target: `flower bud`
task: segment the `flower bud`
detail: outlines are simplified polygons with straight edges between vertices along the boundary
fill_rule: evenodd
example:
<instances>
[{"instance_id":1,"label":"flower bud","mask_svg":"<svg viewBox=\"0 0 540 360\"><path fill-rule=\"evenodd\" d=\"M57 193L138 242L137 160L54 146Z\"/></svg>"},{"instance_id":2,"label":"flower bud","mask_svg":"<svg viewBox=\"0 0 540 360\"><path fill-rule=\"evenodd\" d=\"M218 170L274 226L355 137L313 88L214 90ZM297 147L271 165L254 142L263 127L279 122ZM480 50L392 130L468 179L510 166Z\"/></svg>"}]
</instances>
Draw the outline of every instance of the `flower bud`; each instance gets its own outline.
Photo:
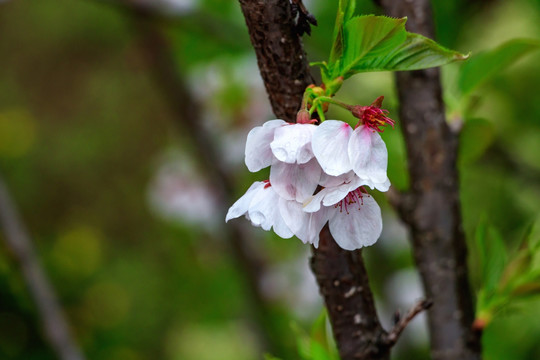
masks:
<instances>
[{"instance_id":1,"label":"flower bud","mask_svg":"<svg viewBox=\"0 0 540 360\"><path fill-rule=\"evenodd\" d=\"M311 117L308 111L304 109L302 109L297 113L296 122L296 123L301 124L306 124L310 123Z\"/></svg>"},{"instance_id":2,"label":"flower bud","mask_svg":"<svg viewBox=\"0 0 540 360\"><path fill-rule=\"evenodd\" d=\"M318 122L318 120L316 119L311 119L311 116L308 110L302 109L297 114L296 123L301 124L314 124Z\"/></svg>"}]
</instances>

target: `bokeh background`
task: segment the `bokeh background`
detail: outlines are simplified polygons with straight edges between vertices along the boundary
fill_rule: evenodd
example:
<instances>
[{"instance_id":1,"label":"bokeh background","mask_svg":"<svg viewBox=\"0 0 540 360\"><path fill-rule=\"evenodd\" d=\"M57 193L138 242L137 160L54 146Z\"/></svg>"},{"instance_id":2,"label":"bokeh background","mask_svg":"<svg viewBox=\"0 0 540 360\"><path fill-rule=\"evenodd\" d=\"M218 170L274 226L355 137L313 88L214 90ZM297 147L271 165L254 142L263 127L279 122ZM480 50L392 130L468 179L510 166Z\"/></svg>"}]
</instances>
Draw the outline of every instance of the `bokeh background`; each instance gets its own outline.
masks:
<instances>
[{"instance_id":1,"label":"bokeh background","mask_svg":"<svg viewBox=\"0 0 540 360\"><path fill-rule=\"evenodd\" d=\"M33 239L39 257L65 311L78 342L89 359L260 360L263 349L286 360L299 359L294 346L299 332L308 331L323 308L308 262L310 249L295 238L285 240L235 219L247 242L246 259L238 256L225 229L224 214L231 200L244 192L252 181L265 179L268 173L250 174L242 163L245 138L250 128L273 118L237 1L207 0L136 0L138 11L113 0L0 0L0 172ZM526 228L537 220L540 204L540 52L531 53L491 78L475 92L474 107L463 111L456 88L457 65L446 66L443 71L449 120L463 131L459 160L465 232L471 240L480 222L494 227L511 250L516 247ZM515 38L540 39L540 2L533 0L433 1L439 43L473 55ZM411 257L406 233L385 198L375 195L384 212L384 232L379 242L364 252L382 320L389 327L395 309L408 309L423 294ZM56 359L45 339L38 313L11 252L3 240L0 244L0 359ZM540 303L535 298L517 304L487 327L484 338L485 359L540 359ZM366 105L382 94L392 117L397 118L395 91L391 73L356 75L337 96L345 102ZM316 0L305 2L320 24L305 38L306 50L311 61L325 60L330 47L336 3ZM394 359L428 359L428 348L425 318L420 317L406 330ZM398 127L383 133L390 154L388 174L396 189L408 188L403 140ZM201 105L198 113L183 112L168 92L155 66L169 66L185 89L184 97ZM227 201L211 167L223 169L234 186ZM194 137L191 123L212 143L214 164ZM370 2L359 0L359 13L379 13ZM471 251L472 278L476 285L475 251ZM258 294L247 283L257 281ZM349 115L332 111L329 118ZM165 64L154 60L165 57L171 61Z\"/></svg>"}]
</instances>

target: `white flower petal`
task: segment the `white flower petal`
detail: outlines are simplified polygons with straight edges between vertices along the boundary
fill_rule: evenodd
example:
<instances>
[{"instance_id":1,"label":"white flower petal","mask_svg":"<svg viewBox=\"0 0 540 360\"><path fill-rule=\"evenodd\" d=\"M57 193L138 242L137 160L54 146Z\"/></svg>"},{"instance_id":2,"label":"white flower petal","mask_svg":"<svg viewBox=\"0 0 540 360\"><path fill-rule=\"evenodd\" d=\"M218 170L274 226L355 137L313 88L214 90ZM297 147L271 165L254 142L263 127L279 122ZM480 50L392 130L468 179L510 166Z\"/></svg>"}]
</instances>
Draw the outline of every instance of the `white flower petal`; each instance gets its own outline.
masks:
<instances>
[{"instance_id":1,"label":"white flower petal","mask_svg":"<svg viewBox=\"0 0 540 360\"><path fill-rule=\"evenodd\" d=\"M247 213L251 202L258 191L264 187L265 183L261 181L262 182L257 182L253 183L243 196L241 197L230 207L226 216L226 222L232 219L237 218Z\"/></svg>"},{"instance_id":2,"label":"white flower petal","mask_svg":"<svg viewBox=\"0 0 540 360\"><path fill-rule=\"evenodd\" d=\"M382 220L380 208L373 198L367 194L363 196L363 205L356 203L348 205L347 210L343 209L340 212L340 207L335 208L331 208L333 213L330 217L329 225L332 235L340 247L346 250L353 250L374 244L379 237L382 231Z\"/></svg>"},{"instance_id":3,"label":"white flower petal","mask_svg":"<svg viewBox=\"0 0 540 360\"><path fill-rule=\"evenodd\" d=\"M353 190L360 186L367 186L372 189L376 189L382 192L388 191L391 184L387 176L384 182L376 183L369 179L360 179L352 170L351 172L338 176L331 176L323 172L320 180L318 184L326 188L332 188L340 186L344 184L352 184L349 191Z\"/></svg>"},{"instance_id":4,"label":"white flower petal","mask_svg":"<svg viewBox=\"0 0 540 360\"><path fill-rule=\"evenodd\" d=\"M333 206L346 197L351 190L349 186L345 185L342 186L334 188L325 195L323 199L322 204L325 206Z\"/></svg>"},{"instance_id":5,"label":"white flower petal","mask_svg":"<svg viewBox=\"0 0 540 360\"><path fill-rule=\"evenodd\" d=\"M278 161L274 161L271 167L270 174L270 182L279 196L287 200L295 200L302 203L312 195L317 187L322 171L315 158L304 164L290 164Z\"/></svg>"},{"instance_id":6,"label":"white flower petal","mask_svg":"<svg viewBox=\"0 0 540 360\"><path fill-rule=\"evenodd\" d=\"M272 228L277 235L283 238L289 238L293 236L293 234L286 224L277 205L280 199L272 187L264 183L264 186L257 191L249 206L248 214L253 226L259 226L268 231Z\"/></svg>"},{"instance_id":7,"label":"white flower petal","mask_svg":"<svg viewBox=\"0 0 540 360\"><path fill-rule=\"evenodd\" d=\"M324 207L320 211L310 214L309 220L307 224L308 231L310 235L309 242L313 244L315 248L318 248L320 238L319 237L321 231L324 226L328 221L331 208Z\"/></svg>"},{"instance_id":8,"label":"white flower petal","mask_svg":"<svg viewBox=\"0 0 540 360\"><path fill-rule=\"evenodd\" d=\"M328 192L326 196L324 197L323 202L323 206L329 206L334 205L346 197L348 193L360 187L363 183L361 179L355 176L349 181L339 186L331 188L327 188Z\"/></svg>"},{"instance_id":9,"label":"white flower petal","mask_svg":"<svg viewBox=\"0 0 540 360\"><path fill-rule=\"evenodd\" d=\"M328 173L323 172L320 179L319 184L324 187L335 187L345 183L349 182L356 176L354 172L350 170L350 172L337 176L333 176L326 174Z\"/></svg>"},{"instance_id":10,"label":"white flower petal","mask_svg":"<svg viewBox=\"0 0 540 360\"><path fill-rule=\"evenodd\" d=\"M271 165L273 157L270 145L274 138L274 134L277 128L279 128L287 124L285 121L279 119L271 120L260 126L254 128L248 133L245 151L245 162L250 172L256 172Z\"/></svg>"},{"instance_id":11,"label":"white flower petal","mask_svg":"<svg viewBox=\"0 0 540 360\"><path fill-rule=\"evenodd\" d=\"M371 130L365 126L360 126L352 133L348 146L348 154L354 171L360 178L370 180L375 183L384 183L387 178L386 169L387 171L388 155L387 150L383 140L377 132Z\"/></svg>"},{"instance_id":12,"label":"white flower petal","mask_svg":"<svg viewBox=\"0 0 540 360\"><path fill-rule=\"evenodd\" d=\"M270 185L268 188L265 183L264 186L256 192L249 206L248 213L250 219L253 225L262 227L266 231L270 230L275 221L274 218L274 210L275 204L278 200L277 195Z\"/></svg>"},{"instance_id":13,"label":"white flower petal","mask_svg":"<svg viewBox=\"0 0 540 360\"><path fill-rule=\"evenodd\" d=\"M384 192L388 191L391 185L390 181L387 177L385 181L380 183L375 183L369 180L364 180L364 184L372 189L376 189L379 191Z\"/></svg>"},{"instance_id":14,"label":"white flower petal","mask_svg":"<svg viewBox=\"0 0 540 360\"><path fill-rule=\"evenodd\" d=\"M314 157L314 155L312 149L311 141L300 148L298 149L296 161L298 164L302 164L306 163Z\"/></svg>"},{"instance_id":15,"label":"white flower petal","mask_svg":"<svg viewBox=\"0 0 540 360\"><path fill-rule=\"evenodd\" d=\"M331 177L331 179L325 178L325 183L332 182L336 183L340 181L338 185L326 187L322 189L315 195L307 199L304 203L304 212L315 212L319 210L321 206L321 201L324 206L329 206L334 205L347 196L348 193L362 185L362 180L352 173L354 175L350 177L343 175L336 177ZM324 174L320 177L323 178Z\"/></svg>"},{"instance_id":16,"label":"white flower petal","mask_svg":"<svg viewBox=\"0 0 540 360\"><path fill-rule=\"evenodd\" d=\"M278 207L276 202L278 202L282 199L277 196L273 205L274 213L274 218L273 229L276 234L282 238L286 239L291 238L294 234L285 221Z\"/></svg>"},{"instance_id":17,"label":"white flower petal","mask_svg":"<svg viewBox=\"0 0 540 360\"><path fill-rule=\"evenodd\" d=\"M310 213L312 213L318 211L321 207L321 203L324 197L327 193L327 189L322 189L321 191L305 200L303 204L303 211Z\"/></svg>"},{"instance_id":18,"label":"white flower petal","mask_svg":"<svg viewBox=\"0 0 540 360\"><path fill-rule=\"evenodd\" d=\"M335 120L327 120L317 127L313 135L312 144L313 153L319 162L324 172L333 176L337 176L349 172L352 168L348 153L348 143L353 129L346 123Z\"/></svg>"},{"instance_id":19,"label":"white flower petal","mask_svg":"<svg viewBox=\"0 0 540 360\"><path fill-rule=\"evenodd\" d=\"M289 238L293 236L293 232L288 227L277 205L281 199L270 185L269 187L267 182L255 182L248 190L229 210L226 217L226 221L244 215L250 220L253 226L261 227L267 231L272 228L277 235L283 238Z\"/></svg>"},{"instance_id":20,"label":"white flower petal","mask_svg":"<svg viewBox=\"0 0 540 360\"><path fill-rule=\"evenodd\" d=\"M288 228L295 234L301 229L306 218L306 214L302 211L302 204L297 202L293 200L286 200L280 197L278 204L279 209L282 217Z\"/></svg>"},{"instance_id":21,"label":"white flower petal","mask_svg":"<svg viewBox=\"0 0 540 360\"><path fill-rule=\"evenodd\" d=\"M269 144L275 157L280 161L292 164L297 162L301 164L308 162L313 156L311 148L311 141L313 133L317 127L317 126L310 124L294 124L276 129L274 136L274 140Z\"/></svg>"},{"instance_id":22,"label":"white flower petal","mask_svg":"<svg viewBox=\"0 0 540 360\"><path fill-rule=\"evenodd\" d=\"M281 198L279 205L281 213L287 225L296 236L304 243L314 244L317 248L319 240L319 234L322 229L328 220L328 212L326 207L314 213L308 213L304 212L300 203L293 201L288 201Z\"/></svg>"}]
</instances>

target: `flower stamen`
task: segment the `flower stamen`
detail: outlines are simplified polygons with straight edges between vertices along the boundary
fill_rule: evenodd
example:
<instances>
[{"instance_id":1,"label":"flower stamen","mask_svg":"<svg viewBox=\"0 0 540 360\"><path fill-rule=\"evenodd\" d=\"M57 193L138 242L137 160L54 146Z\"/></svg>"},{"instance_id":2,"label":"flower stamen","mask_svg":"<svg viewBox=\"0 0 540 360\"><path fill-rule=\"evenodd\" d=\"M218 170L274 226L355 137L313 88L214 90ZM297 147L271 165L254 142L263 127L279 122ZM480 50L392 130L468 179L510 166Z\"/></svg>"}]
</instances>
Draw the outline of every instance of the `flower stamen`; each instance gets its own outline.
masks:
<instances>
[{"instance_id":1,"label":"flower stamen","mask_svg":"<svg viewBox=\"0 0 540 360\"><path fill-rule=\"evenodd\" d=\"M349 207L353 204L358 204L358 209L359 211L364 204L363 201L363 195L368 195L366 189L362 186L348 193L346 197L339 202L334 205L334 208L340 208L340 212L343 212L344 209L347 214L349 214Z\"/></svg>"},{"instance_id":2,"label":"flower stamen","mask_svg":"<svg viewBox=\"0 0 540 360\"><path fill-rule=\"evenodd\" d=\"M360 120L356 127L360 126L362 124L374 131L381 133L383 132L386 125L391 125L394 129L395 121L386 116L388 114L388 110L381 108L384 97L380 96L369 106L353 106L351 111L354 116L360 119Z\"/></svg>"}]
</instances>

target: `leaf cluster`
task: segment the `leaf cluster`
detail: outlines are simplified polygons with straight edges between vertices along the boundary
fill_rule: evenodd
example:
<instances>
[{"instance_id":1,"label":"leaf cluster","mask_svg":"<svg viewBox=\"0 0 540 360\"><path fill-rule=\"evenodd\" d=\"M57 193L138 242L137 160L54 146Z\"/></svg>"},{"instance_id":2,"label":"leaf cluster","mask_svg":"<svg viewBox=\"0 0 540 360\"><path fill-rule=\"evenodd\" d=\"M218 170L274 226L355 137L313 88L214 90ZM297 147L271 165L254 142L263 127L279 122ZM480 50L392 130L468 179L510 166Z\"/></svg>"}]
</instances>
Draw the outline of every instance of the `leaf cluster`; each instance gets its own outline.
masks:
<instances>
[{"instance_id":1,"label":"leaf cluster","mask_svg":"<svg viewBox=\"0 0 540 360\"><path fill-rule=\"evenodd\" d=\"M325 84L339 77L346 79L355 74L363 72L416 70L439 66L455 61L465 59L469 56L445 48L430 39L418 34L407 32L405 28L406 18L397 19L383 16L368 15L360 16L354 16L354 1L340 0L334 32L334 40L328 62L313 63L321 67L322 80Z\"/></svg>"},{"instance_id":2,"label":"leaf cluster","mask_svg":"<svg viewBox=\"0 0 540 360\"><path fill-rule=\"evenodd\" d=\"M478 294L477 305L476 327L483 328L488 325L492 319L514 302L520 300L534 296L540 295L540 265L538 261L540 257L540 241L535 241L531 235L533 226L528 228L517 251L509 252L506 248L503 240L495 228L483 223L477 228L475 242L481 273L481 286Z\"/></svg>"},{"instance_id":3,"label":"leaf cluster","mask_svg":"<svg viewBox=\"0 0 540 360\"><path fill-rule=\"evenodd\" d=\"M495 139L495 131L491 120L475 117L475 110L480 106L482 99L476 94L476 90L525 56L540 48L540 40L522 38L508 41L493 49L472 55L465 63L461 63L452 85L446 87L445 96L446 107L449 113L448 117L450 122L454 121L463 122L460 134L460 141L459 158L461 163L471 163L478 159L489 147Z\"/></svg>"}]
</instances>

